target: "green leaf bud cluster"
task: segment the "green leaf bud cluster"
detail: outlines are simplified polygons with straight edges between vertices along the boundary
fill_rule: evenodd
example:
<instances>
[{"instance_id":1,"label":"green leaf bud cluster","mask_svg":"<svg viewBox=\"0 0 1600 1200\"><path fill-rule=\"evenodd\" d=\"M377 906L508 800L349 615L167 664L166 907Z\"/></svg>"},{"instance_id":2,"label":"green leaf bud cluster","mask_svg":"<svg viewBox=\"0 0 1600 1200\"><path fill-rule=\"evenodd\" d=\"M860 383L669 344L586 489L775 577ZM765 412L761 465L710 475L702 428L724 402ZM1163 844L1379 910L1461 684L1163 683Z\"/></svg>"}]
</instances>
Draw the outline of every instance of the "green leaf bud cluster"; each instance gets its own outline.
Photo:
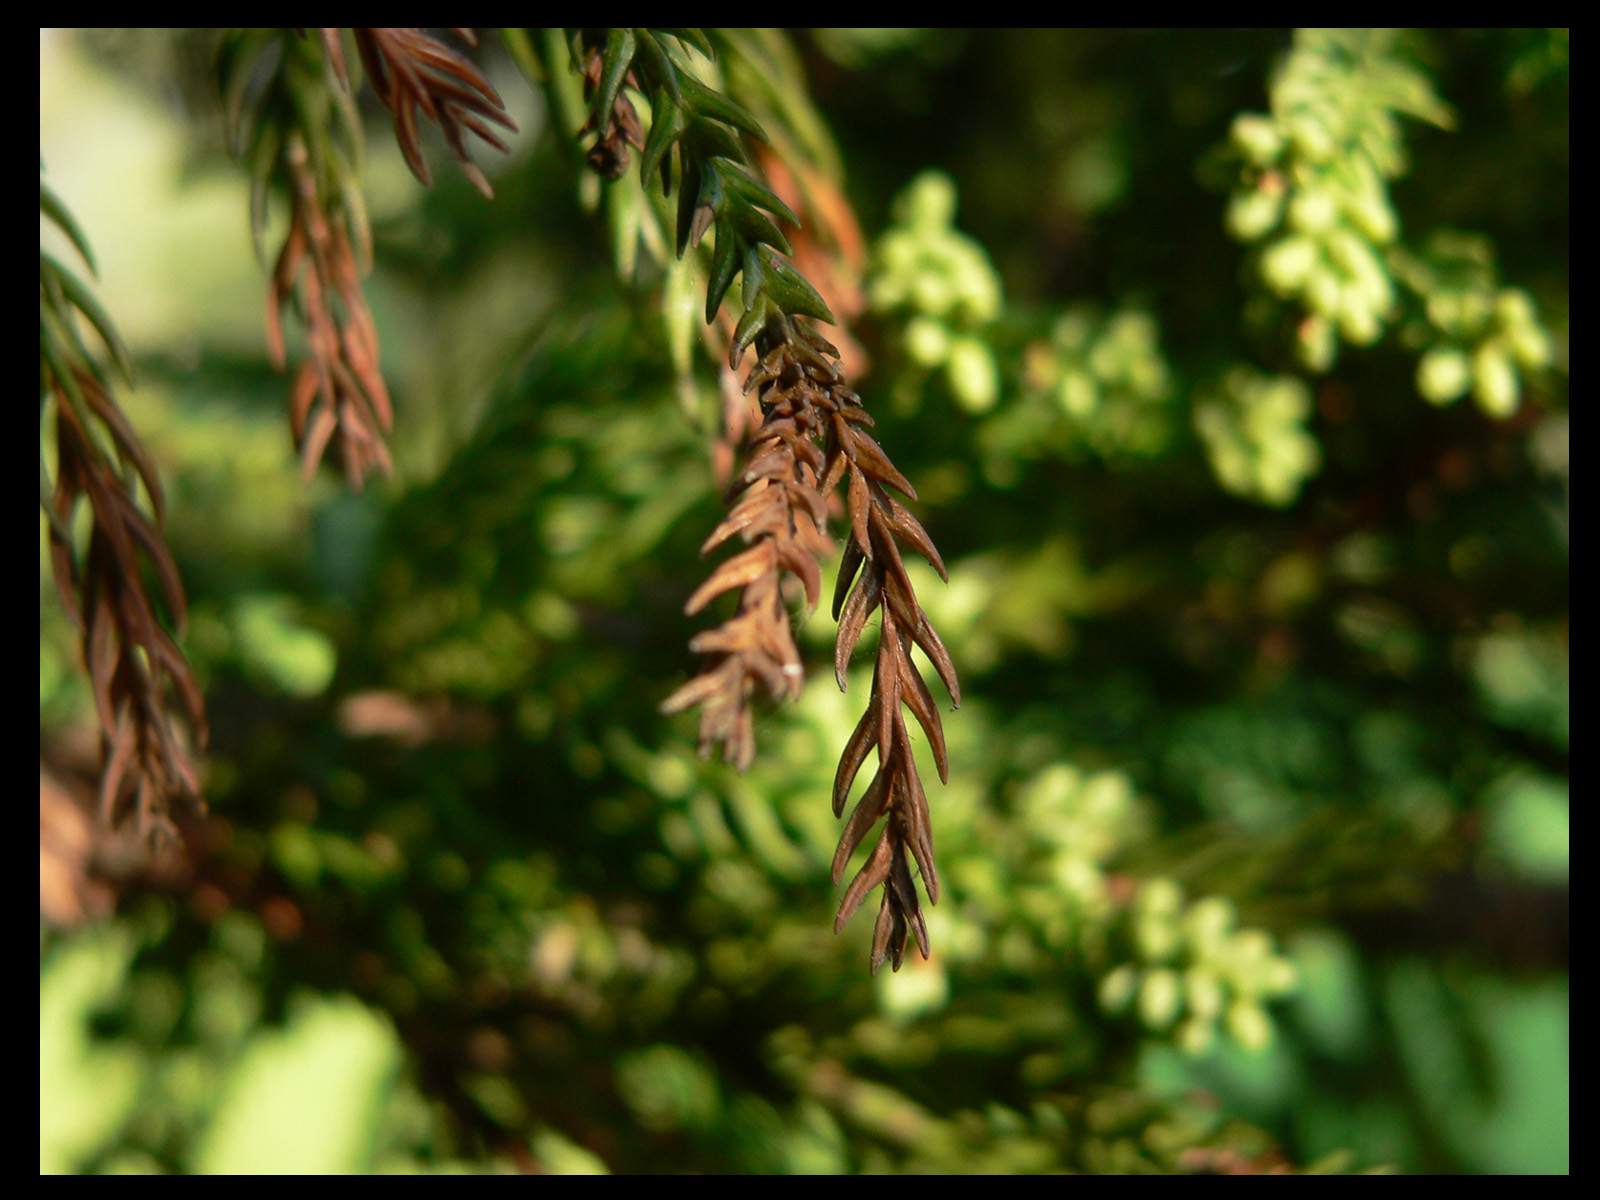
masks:
<instances>
[{"instance_id":1,"label":"green leaf bud cluster","mask_svg":"<svg viewBox=\"0 0 1600 1200\"><path fill-rule=\"evenodd\" d=\"M1140 826L1131 781L1121 772L1106 771L1087 774L1071 764L1057 763L1045 768L1032 778L1019 797L1019 816L1024 827L1037 832L1058 903L1063 897L1075 911L1105 920L1113 911L1103 867Z\"/></svg>"},{"instance_id":2,"label":"green leaf bud cluster","mask_svg":"<svg viewBox=\"0 0 1600 1200\"><path fill-rule=\"evenodd\" d=\"M1159 330L1148 313L1127 309L1104 319L1088 308L1078 307L1056 320L1048 340L1032 344L1025 355L1025 380L1030 392L1042 394L1064 416L1073 436L1104 458L1125 455L1148 457L1160 453L1169 443L1172 425L1167 403L1173 395L1172 376L1159 347Z\"/></svg>"},{"instance_id":3,"label":"green leaf bud cluster","mask_svg":"<svg viewBox=\"0 0 1600 1200\"><path fill-rule=\"evenodd\" d=\"M903 343L906 354L923 375L942 372L952 395L970 413L992 410L1000 396L1000 377L994 354L982 331L1000 312L1002 297L1000 280L982 246L953 227L957 198L954 183L942 173L930 171L918 176L894 201L894 223L880 238L874 250L872 274L868 284L869 301L875 312L896 314L904 319Z\"/></svg>"},{"instance_id":4,"label":"green leaf bud cluster","mask_svg":"<svg viewBox=\"0 0 1600 1200\"><path fill-rule=\"evenodd\" d=\"M1462 233L1442 232L1432 237L1419 255L1395 253L1395 277L1420 300L1421 315L1407 330L1408 341L1427 348L1418 362L1416 380L1419 393L1432 404L1448 405L1469 392L1488 416L1506 419L1520 406L1522 375L1549 367L1552 358L1551 337L1540 320L1532 298L1524 290L1500 288L1488 240Z\"/></svg>"},{"instance_id":5,"label":"green leaf bud cluster","mask_svg":"<svg viewBox=\"0 0 1600 1200\"><path fill-rule=\"evenodd\" d=\"M1320 372L1332 367L1340 340L1362 346L1376 343L1396 312L1396 292L1383 250L1397 238L1398 224L1385 181L1402 174L1406 166L1398 116L1404 114L1442 127L1451 124L1451 112L1435 94L1428 78L1395 54L1391 33L1302 29L1271 87L1271 115L1243 114L1234 123L1229 142L1241 167L1225 219L1232 236L1259 246L1254 268L1270 294L1305 310L1296 327L1296 351L1306 368Z\"/></svg>"},{"instance_id":6,"label":"green leaf bud cluster","mask_svg":"<svg viewBox=\"0 0 1600 1200\"><path fill-rule=\"evenodd\" d=\"M678 1046L657 1044L625 1055L617 1065L618 1092L645 1128L663 1132L712 1127L723 1115L723 1104L715 1073L707 1064Z\"/></svg>"},{"instance_id":7,"label":"green leaf bud cluster","mask_svg":"<svg viewBox=\"0 0 1600 1200\"><path fill-rule=\"evenodd\" d=\"M1228 492L1274 506L1286 506L1295 500L1304 481L1317 471L1321 462L1321 447L1305 426L1312 409L1310 391L1302 380L1289 376L1267 376L1243 366L1234 368L1195 404L1194 421L1217 479Z\"/></svg>"},{"instance_id":8,"label":"green leaf bud cluster","mask_svg":"<svg viewBox=\"0 0 1600 1200\"><path fill-rule=\"evenodd\" d=\"M1293 990L1297 982L1293 962L1276 953L1271 935L1259 929L1239 929L1233 903L1222 896L1206 896L1185 905L1181 886L1167 877L1146 880L1128 911L1127 939L1135 956L1101 977L1099 1001L1108 1013L1133 1012L1150 1031L1169 1033L1185 1052L1203 1054L1213 1044L1219 1025L1241 1048L1261 1050L1272 1038L1272 1023L1264 1004Z\"/></svg>"},{"instance_id":9,"label":"green leaf bud cluster","mask_svg":"<svg viewBox=\"0 0 1600 1200\"><path fill-rule=\"evenodd\" d=\"M1003 968L1041 971L1064 965L1076 974L1094 977L1116 961L1110 951L1122 919L1109 872L1112 861L1149 833L1150 817L1126 773L1115 770L1087 771L1070 762L1057 761L1041 767L1022 782L1006 812L980 816L966 850L952 848L952 885L962 897L962 911L974 920L974 959L987 950ZM991 941L980 931L1010 926L1017 932ZM1007 847L998 857L991 850L996 844Z\"/></svg>"}]
</instances>

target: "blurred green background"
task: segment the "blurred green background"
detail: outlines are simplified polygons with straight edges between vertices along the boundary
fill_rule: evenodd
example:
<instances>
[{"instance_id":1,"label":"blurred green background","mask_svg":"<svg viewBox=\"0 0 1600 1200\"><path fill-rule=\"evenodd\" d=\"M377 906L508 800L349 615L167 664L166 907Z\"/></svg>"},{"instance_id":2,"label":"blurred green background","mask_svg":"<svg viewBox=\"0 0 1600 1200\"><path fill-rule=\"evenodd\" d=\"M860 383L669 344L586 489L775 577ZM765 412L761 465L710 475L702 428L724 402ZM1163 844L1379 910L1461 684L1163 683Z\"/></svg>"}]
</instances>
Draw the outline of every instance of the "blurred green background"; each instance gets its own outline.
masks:
<instances>
[{"instance_id":1,"label":"blurred green background","mask_svg":"<svg viewBox=\"0 0 1600 1200\"><path fill-rule=\"evenodd\" d=\"M364 169L378 261L368 285L397 409L394 477L352 495L330 471L302 486L261 324L266 282L250 248L244 173L222 152L207 31L41 34L41 151L47 179L97 251L99 296L136 355L140 381L122 403L160 464L192 615L184 643L210 703L209 817L164 871L83 886L79 911L41 909L40 1169L53 1172L345 1171L746 1172L1268 1171L1566 1172L1568 1161L1568 69L1565 31L1367 34L819 31L792 35L821 122L807 148L836 159L867 238L860 391L951 572L911 571L968 699L946 722L952 777L929 791L944 893L928 916L935 957L869 977L870 914L833 935L831 776L871 682L861 654L847 696L828 677L834 624L824 610L799 619L812 674L801 702L759 716L757 765L746 777L693 756L693 717L662 719L655 707L695 668L681 605L708 569L695 552L721 510L707 455L721 403L711 356L686 362L650 256L619 279L618 197L586 184L548 102L489 37L478 55L521 127L484 203L432 142L436 186L417 187L376 111ZM40 532L40 787L83 791L94 772L93 713Z\"/></svg>"}]
</instances>

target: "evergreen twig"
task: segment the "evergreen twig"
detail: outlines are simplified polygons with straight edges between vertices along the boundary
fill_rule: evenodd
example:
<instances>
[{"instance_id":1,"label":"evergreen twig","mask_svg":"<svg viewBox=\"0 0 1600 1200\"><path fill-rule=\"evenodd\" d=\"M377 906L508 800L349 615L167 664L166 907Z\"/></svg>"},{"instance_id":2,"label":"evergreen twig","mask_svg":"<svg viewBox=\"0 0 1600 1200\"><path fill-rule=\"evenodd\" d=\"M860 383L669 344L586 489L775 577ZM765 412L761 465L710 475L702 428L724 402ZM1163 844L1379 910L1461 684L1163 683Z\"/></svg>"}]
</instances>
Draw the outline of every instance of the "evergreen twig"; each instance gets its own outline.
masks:
<instances>
[{"instance_id":1,"label":"evergreen twig","mask_svg":"<svg viewBox=\"0 0 1600 1200\"><path fill-rule=\"evenodd\" d=\"M501 97L475 64L432 36L414 28L357 28L352 31L373 90L392 115L402 152L416 177L425 185L431 184L431 175L419 147L416 116L418 111L439 125L449 147L465 175L485 198L493 198L493 191L482 172L467 155L464 136L472 132L503 153L510 149L488 121L515 133L517 125L506 115ZM347 86L339 30L323 29L323 40L341 83ZM453 29L457 37L471 45L477 44L472 29Z\"/></svg>"},{"instance_id":2,"label":"evergreen twig","mask_svg":"<svg viewBox=\"0 0 1600 1200\"><path fill-rule=\"evenodd\" d=\"M328 219L303 141L294 136L288 148L287 168L293 187L290 229L273 271L267 311L267 337L273 360L281 369L287 361L280 316L282 308L297 299L307 328L310 354L297 371L291 394L291 426L307 480L311 477L330 443L336 443L352 486L360 487L367 472L376 466L389 474L393 465L381 434L392 426L392 408L379 365L378 333L361 288L355 254L344 222Z\"/></svg>"},{"instance_id":3,"label":"evergreen twig","mask_svg":"<svg viewBox=\"0 0 1600 1200\"><path fill-rule=\"evenodd\" d=\"M154 463L115 399L109 379L77 331L77 317L85 318L104 340L125 379L132 378L128 355L108 318L73 274L49 255L40 252L41 406L55 405L58 463L53 484L42 456L40 467L41 504L48 518L53 573L62 604L79 632L101 735L100 818L107 829L133 815L139 835L151 843L163 836L175 838L174 808L196 815L204 810L198 771L178 726L169 692L202 747L208 737L203 699L189 664L162 622L143 580L143 565L151 567L173 626L182 627L186 611L183 586L162 533L164 497ZM87 243L59 201L41 184L41 213L60 226L93 270ZM79 499L88 499L91 519L87 550L80 562L71 530ZM142 484L153 514L146 516L137 493Z\"/></svg>"},{"instance_id":4,"label":"evergreen twig","mask_svg":"<svg viewBox=\"0 0 1600 1200\"><path fill-rule=\"evenodd\" d=\"M835 596L837 681L845 688L847 663L870 615L883 614L873 685L866 712L842 754L832 797L837 816L867 755L876 747L879 767L848 821L832 866L836 883L866 835L882 821L882 834L843 896L835 926L839 930L872 889L884 888L872 949L873 971L889 957L897 970L912 935L925 957L930 947L910 864L915 859L931 903L939 896L927 801L914 763L902 706L909 707L929 739L942 780L949 766L938 710L909 653L914 644L931 660L956 704L960 690L950 658L915 597L898 545L906 542L944 575L943 565L924 529L888 489L915 499L914 490L863 427L873 424L839 367L839 353L807 321L834 322L825 302L785 257L793 251L773 218L798 226L796 215L754 174L740 135L767 140L753 116L689 71L679 46L693 46L710 57L713 47L697 30L577 30L571 40L574 64L585 76L592 110L585 131L597 134L588 161L603 174L621 174L630 145L642 149L641 178L659 175L668 195L677 186L677 250L680 255L714 231L705 314L710 324L738 274L744 310L733 332L727 362L735 369L752 346L758 355L743 390L756 393L763 421L749 442L747 465L729 490L730 513L705 542L704 553L738 533L749 547L720 566L686 603L691 615L722 593L740 588L737 613L719 628L696 636L690 648L712 656L705 670L666 700L664 712L701 707L700 752L708 756L720 742L725 757L743 770L754 756L750 699L761 688L774 698L798 696L803 674L779 584L784 572L801 579L809 608L820 598L816 554L825 548L827 496L846 481L849 536ZM652 118L642 146L628 87L650 97Z\"/></svg>"},{"instance_id":5,"label":"evergreen twig","mask_svg":"<svg viewBox=\"0 0 1600 1200\"><path fill-rule=\"evenodd\" d=\"M308 479L330 446L339 453L352 486L359 487L372 468L393 469L383 435L392 425L391 403L380 368L377 330L361 287L361 275L371 268L371 239L358 178L363 138L351 91L340 29L321 29L319 43L283 30L236 30L224 44L221 69L227 127L234 152L248 162L252 180L251 221L259 255L267 194L275 188L289 196L290 228L272 271L267 314L268 347L280 368L287 364L280 311L293 303L307 329L310 353L296 373L291 393L291 425ZM465 174L486 197L493 194L486 179L465 153L465 136L472 132L502 151L508 148L489 123L515 131L497 92L474 64L429 34L410 28L355 29L354 40L375 92L392 115L403 156L424 185L432 181L418 139L418 112L438 124ZM471 30L455 31L470 44Z\"/></svg>"}]
</instances>

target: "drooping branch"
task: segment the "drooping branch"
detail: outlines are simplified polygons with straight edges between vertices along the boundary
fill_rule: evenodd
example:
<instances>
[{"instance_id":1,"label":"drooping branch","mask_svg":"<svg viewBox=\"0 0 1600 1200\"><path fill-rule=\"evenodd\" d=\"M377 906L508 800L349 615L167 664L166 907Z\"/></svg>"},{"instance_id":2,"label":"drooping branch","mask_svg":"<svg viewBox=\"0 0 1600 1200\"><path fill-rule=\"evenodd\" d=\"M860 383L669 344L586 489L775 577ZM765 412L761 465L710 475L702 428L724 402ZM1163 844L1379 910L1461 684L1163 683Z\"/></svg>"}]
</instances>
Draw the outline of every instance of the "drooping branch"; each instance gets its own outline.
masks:
<instances>
[{"instance_id":1,"label":"drooping branch","mask_svg":"<svg viewBox=\"0 0 1600 1200\"><path fill-rule=\"evenodd\" d=\"M328 217L303 142L292 140L286 162L294 187L290 229L271 276L266 320L269 349L280 370L287 362L280 311L295 301L307 328L309 354L296 373L291 395L290 424L306 478L310 478L330 444L338 449L351 485L358 488L374 466L389 474L393 466L382 435L392 426L392 407L380 367L378 333L362 289L355 254L344 223Z\"/></svg>"},{"instance_id":2,"label":"drooping branch","mask_svg":"<svg viewBox=\"0 0 1600 1200\"><path fill-rule=\"evenodd\" d=\"M759 686L774 699L799 697L804 673L790 627L788 608L779 583L784 572L802 580L808 606L815 607L821 591L817 555L826 551L826 506L818 485L824 457L812 438L819 430L817 412L801 397L779 397L763 404L764 422L751 440L751 460L730 489L731 508L701 549L705 554L737 533L750 548L723 563L688 600L685 611L692 616L725 591L741 588L737 613L717 629L695 636L689 649L716 656L712 666L678 690L661 707L669 713L701 705L700 750L705 755L720 741L725 758L743 771L752 763L754 741L749 701Z\"/></svg>"},{"instance_id":3,"label":"drooping branch","mask_svg":"<svg viewBox=\"0 0 1600 1200\"><path fill-rule=\"evenodd\" d=\"M471 132L504 154L510 149L490 122L514 133L518 128L506 113L500 95L475 64L434 37L416 28L355 28L353 34L372 89L392 115L402 153L415 175L425 186L431 184L431 174L421 153L416 121L419 112L438 125L461 170L486 199L494 196L486 177L466 153L465 138ZM324 43L342 83L346 79L338 30L323 29ZM477 42L472 29L454 29L455 35L472 46Z\"/></svg>"},{"instance_id":4,"label":"drooping branch","mask_svg":"<svg viewBox=\"0 0 1600 1200\"><path fill-rule=\"evenodd\" d=\"M832 794L834 814L840 816L859 769L874 746L878 753L878 769L847 822L831 870L837 884L857 847L881 819L884 823L880 839L842 898L835 926L838 931L873 888L883 885L884 893L875 928L871 962L874 973L889 955L898 970L909 934L914 934L925 958L930 949L907 854L917 862L930 902L937 902L938 888L927 799L915 765L902 706L909 709L927 735L942 782L948 780L948 762L941 720L933 696L911 660L911 646L919 647L933 664L956 706L960 703L959 684L950 657L917 601L899 549L902 542L923 555L944 579L944 563L919 521L887 490L892 487L913 500L916 493L864 428L873 422L838 371L834 348L801 323L794 321L788 372L766 382L760 373L751 375L766 390L806 394L825 416L825 494L848 475L846 490L849 532L832 608L839 625L835 647L836 680L843 691L848 663L868 619L875 611L883 614L869 704L842 755Z\"/></svg>"},{"instance_id":5,"label":"drooping branch","mask_svg":"<svg viewBox=\"0 0 1600 1200\"><path fill-rule=\"evenodd\" d=\"M882 612L877 658L867 709L843 752L833 787L833 812L841 817L854 780L875 747L878 767L847 823L831 868L836 884L866 836L882 821L880 839L842 898L835 927L838 931L874 888L884 888L870 959L874 972L889 957L897 970L912 935L925 957L929 952L926 926L909 865L914 859L931 903L939 896L927 798L916 768L903 709L909 709L929 740L941 781L949 777L943 727L933 696L911 659L912 646L922 649L958 706L960 687L949 655L917 601L899 547L903 543L925 557L943 577L945 568L925 529L888 489L916 498L914 490L864 428L873 422L843 378L834 348L799 320L781 322L766 338L769 346L745 383L757 394L764 421L751 441L748 466L736 479L730 513L707 542L707 550L739 531L752 547L724 563L688 601L691 614L721 592L743 587L737 614L721 627L694 639L690 649L714 655L708 667L662 706L668 713L701 705L701 753L722 742L725 757L743 770L754 756L750 702L760 684L774 698L798 695L802 672L778 583L784 570L803 580L808 608L817 604L817 566L810 553L822 541L826 498L847 477L848 536L832 609L839 625L835 649L836 679L844 689L848 662L870 616Z\"/></svg>"},{"instance_id":6,"label":"drooping branch","mask_svg":"<svg viewBox=\"0 0 1600 1200\"><path fill-rule=\"evenodd\" d=\"M93 518L87 551L80 571L71 544L53 535L51 549L57 587L66 610L81 633L85 660L102 737L103 761L99 806L102 823L110 829L131 813L141 836L175 835L172 818L174 801L194 814L204 810L198 771L172 718L167 695L174 694L200 745L207 739L204 706L199 687L179 647L163 625L141 578L143 563L149 563L174 626L182 626L186 610L183 590L174 562L159 529L162 513L159 484L141 448L128 454L155 507L154 521L143 513L125 480L99 449L62 385L51 383L57 415L58 468L52 507L60 527L69 528L79 499L87 499ZM116 434L120 445L131 432L110 394L91 371L78 370L73 383L92 413Z\"/></svg>"},{"instance_id":7,"label":"drooping branch","mask_svg":"<svg viewBox=\"0 0 1600 1200\"><path fill-rule=\"evenodd\" d=\"M913 759L903 708L909 708L931 743L941 780L949 774L942 725L931 693L911 661L913 645L927 655L957 705L960 689L948 654L917 601L899 549L903 541L945 575L945 568L924 529L890 490L915 500L915 491L864 428L874 423L847 382L836 350L807 323L835 320L818 293L784 256L793 252L776 221L800 224L791 209L755 175L741 136L767 140L753 116L690 72L672 41L713 55L710 42L696 30L579 30L572 39L573 65L585 75L591 110L584 132L596 134L589 163L608 178L620 175L630 147L642 149L641 178L677 192L677 246L680 256L714 230L707 285L706 321L713 322L737 275L744 308L730 339L728 363L735 370L752 346L758 356L743 389L756 394L761 420L727 496L731 509L703 547L706 552L739 533L748 548L721 565L685 606L692 615L721 593L741 589L736 613L721 626L692 640L691 648L711 656L703 672L667 698L665 712L701 707L700 751L707 756L720 744L725 758L743 770L754 757L752 702L759 690L775 699L798 696L803 673L780 584L785 573L802 581L808 609L818 601L816 554L826 547L827 497L845 482L849 532L833 609L839 624L834 666L843 689L848 661L869 617L882 613L874 681L866 712L844 752L834 785L833 808L838 816L869 752L878 749L878 769L848 821L832 866L836 883L867 834L882 822L880 838L843 896L836 930L879 885L884 891L871 954L874 972L889 957L898 969L909 937L928 955L927 929L910 866L914 859L931 903L939 894L927 800ZM629 89L649 97L653 118L641 145Z\"/></svg>"},{"instance_id":8,"label":"drooping branch","mask_svg":"<svg viewBox=\"0 0 1600 1200\"><path fill-rule=\"evenodd\" d=\"M129 357L106 314L72 272L41 250L40 267L41 418L54 408L57 453L53 480L41 452L40 502L48 521L53 575L64 609L78 631L101 736L100 818L107 830L133 817L138 835L149 844L164 835L175 839L174 816L204 812L198 768L190 754L206 742L207 726L200 686L168 628L182 628L186 610L183 584L161 531L166 504L155 464L113 394L110 376L79 332L80 317L99 334L124 378L132 378ZM93 270L88 244L62 204L40 181L40 213L61 228ZM87 500L90 517L87 548L81 555L73 527L80 501ZM165 619L144 583L146 566L157 581ZM148 498L148 515L140 498L140 488Z\"/></svg>"},{"instance_id":9,"label":"drooping branch","mask_svg":"<svg viewBox=\"0 0 1600 1200\"><path fill-rule=\"evenodd\" d=\"M231 31L224 43L220 64L227 131L233 150L247 164L251 178L251 223L259 254L269 195L287 194L291 225L275 261L269 288L267 330L270 349L280 368L287 366L281 311L290 306L306 327L310 354L295 372L290 405L291 428L308 478L331 446L339 453L352 486L359 487L372 469L391 470L384 434L392 423L390 397L381 372L379 338L360 280L371 267L371 240L359 176L364 140L347 70L341 29L321 29L320 40L271 29ZM493 195L486 178L466 153L466 136L474 133L502 152L508 148L493 126L516 130L496 91L473 63L429 33L409 28L365 28L352 33L372 88L391 114L402 153L423 184L432 180L418 141L419 114L438 124L463 171L483 195ZM471 43L471 30L456 33Z\"/></svg>"}]
</instances>

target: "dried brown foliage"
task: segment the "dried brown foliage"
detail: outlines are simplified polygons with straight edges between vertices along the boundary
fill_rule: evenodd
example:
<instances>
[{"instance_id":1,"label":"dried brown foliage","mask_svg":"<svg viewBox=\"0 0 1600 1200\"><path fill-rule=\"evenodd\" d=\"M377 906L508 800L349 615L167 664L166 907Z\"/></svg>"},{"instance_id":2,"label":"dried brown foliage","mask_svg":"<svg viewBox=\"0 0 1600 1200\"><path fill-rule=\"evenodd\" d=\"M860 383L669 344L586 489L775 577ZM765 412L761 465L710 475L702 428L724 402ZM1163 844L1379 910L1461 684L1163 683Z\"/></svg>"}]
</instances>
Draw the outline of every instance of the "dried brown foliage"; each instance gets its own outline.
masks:
<instances>
[{"instance_id":1,"label":"dried brown foliage","mask_svg":"<svg viewBox=\"0 0 1600 1200\"><path fill-rule=\"evenodd\" d=\"M308 481L330 443L337 447L352 485L358 487L373 466L389 473L393 467L382 435L392 424L391 402L380 370L377 330L361 288L359 268L346 223L328 215L303 140L292 138L286 157L293 192L290 229L271 276L266 318L269 347L275 362L282 369L286 360L280 310L295 299L307 328L310 354L297 372L291 394L291 425Z\"/></svg>"},{"instance_id":2,"label":"dried brown foliage","mask_svg":"<svg viewBox=\"0 0 1600 1200\"><path fill-rule=\"evenodd\" d=\"M877 749L877 770L848 820L832 865L835 883L871 830L883 822L879 838L842 898L835 926L837 932L875 887L884 887L870 959L874 972L889 957L897 970L912 935L926 958L929 951L926 927L910 866L914 858L931 903L939 896L927 799L916 768L903 709L909 708L929 740L941 779L947 779L948 763L941 721L932 694L910 658L913 644L930 659L957 706L960 688L949 656L917 601L899 549L903 541L945 575L943 563L923 528L889 489L915 500L915 491L864 428L873 424L837 364L838 351L798 319L764 339L763 355L746 380L745 392L756 391L763 420L750 443L749 464L733 483L730 511L705 544L708 551L738 532L749 548L722 564L687 602L691 614L725 591L742 588L738 611L725 625L695 638L690 648L714 656L705 671L673 694L662 707L669 713L701 705L700 750L706 756L720 742L726 759L743 769L754 755L750 699L760 686L773 697L798 694L803 674L778 582L784 571L802 580L808 608L817 603L820 582L814 555L825 546L826 497L844 481L850 529L832 607L839 624L835 650L836 681L845 689L847 663L872 613L882 613L875 671L867 709L842 754L833 789L834 814L841 815L853 783L872 749Z\"/></svg>"},{"instance_id":3,"label":"dried brown foliage","mask_svg":"<svg viewBox=\"0 0 1600 1200\"><path fill-rule=\"evenodd\" d=\"M286 360L280 310L293 299L308 330L311 353L296 373L291 395L291 424L308 480L330 445L336 445L352 485L359 487L371 469L391 470L383 435L392 422L390 401L380 368L378 335L359 280L371 261L371 244L357 175L363 136L352 96L341 29L320 29L322 51L279 30L240 30L225 39L222 74L229 140L252 172L251 224L259 246L268 192L280 186L290 194L290 230L274 266L268 300L267 329L270 349L280 368ZM485 196L492 196L490 185L466 153L466 136L475 133L503 152L507 147L492 126L515 130L498 93L472 62L427 32L409 28L364 28L351 31L373 90L391 113L402 153L421 182L432 181L419 142L419 113L437 124L466 175ZM471 30L456 30L468 42L475 41Z\"/></svg>"},{"instance_id":4,"label":"dried brown foliage","mask_svg":"<svg viewBox=\"0 0 1600 1200\"><path fill-rule=\"evenodd\" d=\"M466 152L466 134L473 133L503 153L510 149L489 122L515 133L517 127L506 113L500 95L475 64L433 36L417 28L355 28L352 33L373 90L392 115L402 153L418 180L431 185L431 175L420 149L417 118L419 112L439 126L452 153L471 182L485 198L493 198L492 187ZM323 29L322 34L328 56L342 84L348 88L341 40L338 29ZM472 29L453 29L453 33L471 46L477 43Z\"/></svg>"},{"instance_id":5,"label":"dried brown foliage","mask_svg":"<svg viewBox=\"0 0 1600 1200\"><path fill-rule=\"evenodd\" d=\"M198 772L174 719L168 694L174 695L200 746L207 737L202 695L186 660L160 620L142 577L145 564L152 570L173 626L182 626L186 610L183 590L173 559L158 529L165 516L162 494L153 463L107 389L91 370L73 367L73 381L87 415L104 426L129 471L121 474L101 449L60 380L49 378L57 415L58 467L52 499L51 550L54 575L63 605L79 631L102 738L103 763L99 799L100 820L109 828L133 815L140 835L149 841L164 833L174 835L172 801L193 813L203 811ZM81 571L66 533L80 498L88 500L93 521ZM141 510L135 490L141 481L151 500L153 519Z\"/></svg>"},{"instance_id":6,"label":"dried brown foliage","mask_svg":"<svg viewBox=\"0 0 1600 1200\"><path fill-rule=\"evenodd\" d=\"M753 760L754 744L750 698L760 686L773 698L799 696L804 676L779 581L785 571L802 581L808 607L814 607L820 597L819 553L826 551L826 505L818 483L825 470L823 453L813 440L823 432L821 413L803 396L763 398L764 421L751 440L749 464L728 490L729 513L701 547L704 555L737 533L749 548L724 562L689 598L685 610L692 616L725 591L741 589L737 613L720 627L695 636L690 650L717 656L714 665L674 693L662 706L669 713L701 705L700 752L707 757L719 742L725 758L743 771Z\"/></svg>"},{"instance_id":7,"label":"dried brown foliage","mask_svg":"<svg viewBox=\"0 0 1600 1200\"><path fill-rule=\"evenodd\" d=\"M579 131L579 136L598 130L600 136L586 154L586 164L604 179L616 180L626 172L631 160L631 148L643 151L645 144L644 131L635 107L624 91L618 89L614 103L604 115L603 128L599 128L598 114L593 114ZM584 97L591 101L600 84L604 65L602 54L597 50L591 55L584 72ZM638 79L630 71L625 78L626 84L638 90Z\"/></svg>"}]
</instances>

